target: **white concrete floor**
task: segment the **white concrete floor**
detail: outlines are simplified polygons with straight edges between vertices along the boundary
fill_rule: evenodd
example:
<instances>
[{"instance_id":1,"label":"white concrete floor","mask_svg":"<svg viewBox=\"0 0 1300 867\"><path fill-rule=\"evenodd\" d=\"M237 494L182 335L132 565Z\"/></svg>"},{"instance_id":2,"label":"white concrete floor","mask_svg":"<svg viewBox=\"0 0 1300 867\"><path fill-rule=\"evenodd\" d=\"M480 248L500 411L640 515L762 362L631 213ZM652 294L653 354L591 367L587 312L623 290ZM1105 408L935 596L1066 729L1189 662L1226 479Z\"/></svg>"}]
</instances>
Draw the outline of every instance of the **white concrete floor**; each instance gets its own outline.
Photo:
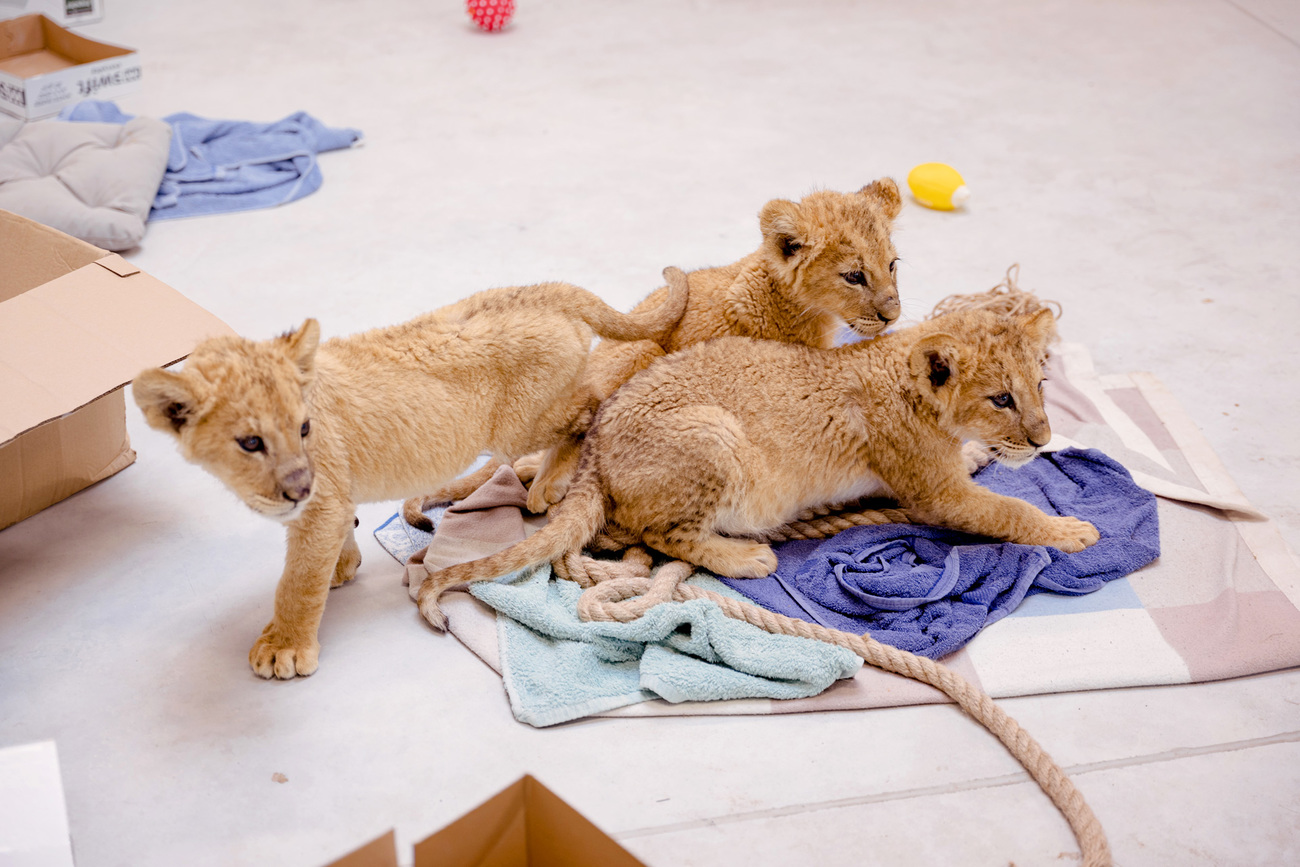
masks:
<instances>
[{"instance_id":1,"label":"white concrete floor","mask_svg":"<svg viewBox=\"0 0 1300 867\"><path fill-rule=\"evenodd\" d=\"M658 285L662 267L726 264L757 245L756 212L767 199L857 186L935 159L959 167L975 194L965 214L906 207L897 232L905 310L919 316L949 292L988 289L1019 261L1024 285L1064 305L1064 336L1090 346L1101 372L1154 371L1186 405L1250 499L1280 522L1292 548L1300 548L1300 394L1295 341L1300 314L1300 7L1286 0L916 3L521 0L513 28L496 36L473 31L458 2L110 0L107 19L85 32L143 50L144 92L119 102L126 111L272 121L299 109L367 134L364 148L324 155L325 186L314 196L276 210L153 224L133 260L252 337L270 336L315 315L329 335L394 322L488 286L562 279L585 285L624 309ZM400 582L400 571L369 535L396 504L364 506L360 580L330 597L319 673L293 682L262 682L248 670L245 653L267 619L282 554L282 534L188 464L129 407L136 466L0 534L0 745L57 740L78 865L320 865L393 826L402 850L529 771L651 865L1070 864L1074 843L1064 822L998 743L951 706L779 717L591 721L539 732L512 720L498 679L455 640L426 630ZM1072 774L1109 832L1119 864L1300 864L1300 670L1223 683L1024 698L1003 703Z\"/></svg>"}]
</instances>

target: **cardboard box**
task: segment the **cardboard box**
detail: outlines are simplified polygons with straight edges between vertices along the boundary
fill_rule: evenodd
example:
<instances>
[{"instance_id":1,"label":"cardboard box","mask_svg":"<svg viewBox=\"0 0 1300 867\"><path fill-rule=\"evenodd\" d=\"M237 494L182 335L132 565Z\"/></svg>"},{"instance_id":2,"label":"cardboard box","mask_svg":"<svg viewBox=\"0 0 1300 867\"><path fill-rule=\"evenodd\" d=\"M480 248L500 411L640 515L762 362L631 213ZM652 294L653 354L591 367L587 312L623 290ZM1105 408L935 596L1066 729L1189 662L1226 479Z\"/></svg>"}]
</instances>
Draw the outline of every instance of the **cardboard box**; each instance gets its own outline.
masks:
<instances>
[{"instance_id":1,"label":"cardboard box","mask_svg":"<svg viewBox=\"0 0 1300 867\"><path fill-rule=\"evenodd\" d=\"M142 69L138 53L132 49L95 41L71 32L42 15L27 15L0 22L0 110L22 119L33 119L55 115L65 106L89 98L112 99L139 89Z\"/></svg>"},{"instance_id":2,"label":"cardboard box","mask_svg":"<svg viewBox=\"0 0 1300 867\"><path fill-rule=\"evenodd\" d=\"M59 25L73 26L98 22L104 18L104 0L0 0L0 19L6 19L29 14L43 14Z\"/></svg>"},{"instance_id":3,"label":"cardboard box","mask_svg":"<svg viewBox=\"0 0 1300 867\"><path fill-rule=\"evenodd\" d=\"M526 776L442 830L414 845L414 867L641 867L645 866L532 776ZM327 867L398 867L398 859L392 831L333 863Z\"/></svg>"},{"instance_id":4,"label":"cardboard box","mask_svg":"<svg viewBox=\"0 0 1300 867\"><path fill-rule=\"evenodd\" d=\"M234 333L225 323L123 258L15 214L0 210L0 389L0 530L128 466L135 459L126 431L123 386L145 367L170 365L186 356L202 338Z\"/></svg>"}]
</instances>

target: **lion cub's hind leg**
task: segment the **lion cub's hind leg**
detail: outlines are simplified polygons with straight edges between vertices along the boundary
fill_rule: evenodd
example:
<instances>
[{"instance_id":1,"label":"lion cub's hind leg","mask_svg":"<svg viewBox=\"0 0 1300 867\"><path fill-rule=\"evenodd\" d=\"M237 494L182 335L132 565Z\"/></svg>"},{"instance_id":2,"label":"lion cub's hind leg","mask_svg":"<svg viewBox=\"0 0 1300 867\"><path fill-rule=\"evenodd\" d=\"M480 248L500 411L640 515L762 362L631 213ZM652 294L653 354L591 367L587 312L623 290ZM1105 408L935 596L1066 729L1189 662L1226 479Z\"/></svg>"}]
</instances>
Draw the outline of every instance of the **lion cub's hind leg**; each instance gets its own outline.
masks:
<instances>
[{"instance_id":1,"label":"lion cub's hind leg","mask_svg":"<svg viewBox=\"0 0 1300 867\"><path fill-rule=\"evenodd\" d=\"M354 578L362 560L360 550L355 538L355 526L356 519L354 519L354 528L349 530L336 565L331 583L331 589L341 586Z\"/></svg>"},{"instance_id":2,"label":"lion cub's hind leg","mask_svg":"<svg viewBox=\"0 0 1300 867\"><path fill-rule=\"evenodd\" d=\"M765 577L776 570L777 557L769 545L749 540L725 537L696 526L679 525L665 532L647 531L642 535L645 543L658 551L700 566L718 575L736 579Z\"/></svg>"},{"instance_id":3,"label":"lion cub's hind leg","mask_svg":"<svg viewBox=\"0 0 1300 867\"><path fill-rule=\"evenodd\" d=\"M748 442L742 425L728 410L713 405L696 405L650 414L632 437L619 443L623 467L607 476L615 506L614 523L627 528L637 528L646 544L665 554L696 564L720 575L735 578L754 578L768 575L776 569L777 559L769 545L746 539L722 536L716 531L745 495Z\"/></svg>"},{"instance_id":4,"label":"lion cub's hind leg","mask_svg":"<svg viewBox=\"0 0 1300 867\"><path fill-rule=\"evenodd\" d=\"M556 446L541 453L540 463L528 492L526 505L529 511L539 515L563 499L576 472L581 445L581 438L569 436Z\"/></svg>"},{"instance_id":5,"label":"lion cub's hind leg","mask_svg":"<svg viewBox=\"0 0 1300 867\"><path fill-rule=\"evenodd\" d=\"M577 470L583 435L589 426L597 406L615 392L622 384L666 354L662 346L653 341L645 340L622 343L606 341L601 343L591 357L583 374L582 399L589 411L576 416L569 430L546 452L530 489L527 505L530 511L540 514L563 499Z\"/></svg>"}]
</instances>

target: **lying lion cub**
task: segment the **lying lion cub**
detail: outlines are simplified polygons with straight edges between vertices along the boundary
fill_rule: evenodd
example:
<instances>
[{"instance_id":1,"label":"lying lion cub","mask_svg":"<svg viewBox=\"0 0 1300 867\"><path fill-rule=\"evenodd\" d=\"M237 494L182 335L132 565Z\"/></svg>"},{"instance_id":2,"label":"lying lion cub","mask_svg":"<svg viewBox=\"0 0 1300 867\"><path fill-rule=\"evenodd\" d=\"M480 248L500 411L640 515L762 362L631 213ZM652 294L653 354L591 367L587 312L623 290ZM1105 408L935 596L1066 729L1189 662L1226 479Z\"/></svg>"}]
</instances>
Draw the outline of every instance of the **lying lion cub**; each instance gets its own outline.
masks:
<instances>
[{"instance_id":1,"label":"lying lion cub","mask_svg":"<svg viewBox=\"0 0 1300 867\"><path fill-rule=\"evenodd\" d=\"M492 556L429 574L418 590L419 609L432 626L445 626L437 598L452 585L491 578L556 558L591 541L602 528L623 541L638 539L656 550L732 578L764 577L777 567L771 547L748 538L783 526L805 508L844 503L874 494L895 498L913 520L1013 542L1078 551L1099 540L1094 525L1071 517L1050 516L1025 501L993 493L970 479L962 452L963 437L985 442L996 459L1013 467L1029 461L1052 437L1040 392L1047 344L1054 331L1054 315L1047 309L1016 319L978 310L954 313L870 341L830 350L744 338L722 338L667 357L632 379L601 407L583 445L579 472L566 498L552 510L550 523L532 537Z\"/></svg>"},{"instance_id":2,"label":"lying lion cub","mask_svg":"<svg viewBox=\"0 0 1300 867\"><path fill-rule=\"evenodd\" d=\"M319 325L309 318L298 331L260 343L240 338L215 338L199 346L179 372L148 368L134 380L134 397L151 426L175 435L183 457L210 471L255 511L288 525L287 559L275 596L274 616L250 651L250 663L258 676L285 678L313 673L318 666L318 629L329 589L353 578L361 557L353 533L356 503L398 499L439 486L463 471L484 450L513 458L546 447L588 424L596 404L582 382L593 333L616 340L662 339L680 317L687 301L685 289L669 294L657 308L636 314L620 314L589 292L564 283L546 284L489 290L402 324L329 341L318 347Z\"/></svg>"},{"instance_id":3,"label":"lying lion cub","mask_svg":"<svg viewBox=\"0 0 1300 867\"><path fill-rule=\"evenodd\" d=\"M892 225L903 204L895 181L882 177L854 193L817 191L796 202L780 199L769 201L759 213L762 242L757 251L730 265L690 272L690 296L686 313L663 345L647 342L597 345L587 373L592 389L604 399L636 373L664 355L722 336L744 336L831 348L843 322L860 336L874 337L901 314L896 281L897 254L891 240ZM542 458L526 504L531 511L542 512L564 495L576 467L580 439L577 434L559 442ZM496 466L490 465L442 490L405 503L403 517L414 526L431 528L422 511L433 503L464 498L490 477ZM652 293L635 311L659 305L669 286Z\"/></svg>"}]
</instances>

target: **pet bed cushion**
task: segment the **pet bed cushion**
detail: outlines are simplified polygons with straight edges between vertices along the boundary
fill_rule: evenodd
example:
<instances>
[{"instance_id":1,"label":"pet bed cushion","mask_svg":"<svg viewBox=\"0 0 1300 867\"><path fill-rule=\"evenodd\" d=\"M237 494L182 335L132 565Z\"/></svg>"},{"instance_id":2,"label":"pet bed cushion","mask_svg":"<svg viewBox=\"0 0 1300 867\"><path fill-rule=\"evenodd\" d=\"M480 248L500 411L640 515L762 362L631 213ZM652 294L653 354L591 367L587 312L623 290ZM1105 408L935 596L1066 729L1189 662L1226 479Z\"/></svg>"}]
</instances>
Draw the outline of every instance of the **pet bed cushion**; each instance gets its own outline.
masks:
<instances>
[{"instance_id":1,"label":"pet bed cushion","mask_svg":"<svg viewBox=\"0 0 1300 867\"><path fill-rule=\"evenodd\" d=\"M0 122L0 209L11 211L108 250L119 251L138 246L145 231L145 223L167 166L171 130L167 124L153 118L136 118L124 124L45 121L32 123Z\"/></svg>"}]
</instances>

